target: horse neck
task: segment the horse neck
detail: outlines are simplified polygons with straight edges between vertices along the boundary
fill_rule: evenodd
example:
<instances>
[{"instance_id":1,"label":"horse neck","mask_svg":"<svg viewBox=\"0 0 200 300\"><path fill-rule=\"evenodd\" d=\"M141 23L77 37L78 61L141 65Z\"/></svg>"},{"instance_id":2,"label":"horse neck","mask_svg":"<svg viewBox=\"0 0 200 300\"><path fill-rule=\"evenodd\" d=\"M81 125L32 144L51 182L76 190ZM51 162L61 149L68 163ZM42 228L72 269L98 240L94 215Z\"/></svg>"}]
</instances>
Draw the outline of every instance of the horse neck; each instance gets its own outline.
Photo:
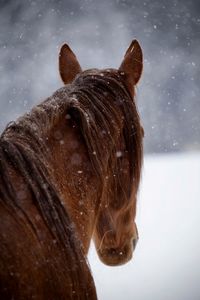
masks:
<instances>
[{"instance_id":1,"label":"horse neck","mask_svg":"<svg viewBox=\"0 0 200 300\"><path fill-rule=\"evenodd\" d=\"M47 144L50 154L50 159L49 166L55 182L62 199L63 199L63 204L68 211L79 235L86 253L87 253L94 228L95 221L95 217L97 214L98 207L99 189L97 177L94 173L88 154L83 138L77 125L70 119L65 119L59 121L50 131L47 140Z\"/></svg>"}]
</instances>

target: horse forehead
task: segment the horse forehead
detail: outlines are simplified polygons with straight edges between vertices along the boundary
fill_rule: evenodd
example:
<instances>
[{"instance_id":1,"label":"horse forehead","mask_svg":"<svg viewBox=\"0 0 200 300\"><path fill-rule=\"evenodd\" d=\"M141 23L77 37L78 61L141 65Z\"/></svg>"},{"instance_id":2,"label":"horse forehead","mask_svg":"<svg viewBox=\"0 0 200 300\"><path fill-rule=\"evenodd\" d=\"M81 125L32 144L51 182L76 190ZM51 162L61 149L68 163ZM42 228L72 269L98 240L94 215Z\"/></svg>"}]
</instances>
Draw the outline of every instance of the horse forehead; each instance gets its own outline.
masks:
<instances>
[{"instance_id":1,"label":"horse forehead","mask_svg":"<svg viewBox=\"0 0 200 300\"><path fill-rule=\"evenodd\" d=\"M109 68L102 69L94 68L90 68L92 69L88 69L84 71L80 74L80 76L83 75L98 75L102 76L100 75L105 75L111 73L116 73L117 71L117 69Z\"/></svg>"},{"instance_id":2,"label":"horse forehead","mask_svg":"<svg viewBox=\"0 0 200 300\"><path fill-rule=\"evenodd\" d=\"M98 73L100 70L97 68L92 68L85 70L81 73L84 74L89 74Z\"/></svg>"}]
</instances>

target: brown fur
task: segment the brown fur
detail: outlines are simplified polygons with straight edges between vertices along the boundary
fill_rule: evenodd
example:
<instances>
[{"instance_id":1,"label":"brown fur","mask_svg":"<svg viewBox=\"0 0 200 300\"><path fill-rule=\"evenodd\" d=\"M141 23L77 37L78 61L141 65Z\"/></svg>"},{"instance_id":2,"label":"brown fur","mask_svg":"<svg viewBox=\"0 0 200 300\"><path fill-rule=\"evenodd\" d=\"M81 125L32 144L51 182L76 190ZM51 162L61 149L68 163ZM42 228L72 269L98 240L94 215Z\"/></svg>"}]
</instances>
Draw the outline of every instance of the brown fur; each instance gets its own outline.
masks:
<instances>
[{"instance_id":1,"label":"brown fur","mask_svg":"<svg viewBox=\"0 0 200 300\"><path fill-rule=\"evenodd\" d=\"M70 72L70 82L41 104L37 106L29 113L7 126L0 139L0 287L0 299L96 299L95 287L86 258L92 234L99 255L103 262L112 265L124 263L130 259L133 249L129 244L137 239L137 231L134 222L137 190L139 185L142 160L142 131L132 92L128 90L123 69L119 71L110 69L99 71L94 69L83 72L75 65L73 69L81 74ZM68 78L63 78L64 82L68 82Z\"/></svg>"}]
</instances>

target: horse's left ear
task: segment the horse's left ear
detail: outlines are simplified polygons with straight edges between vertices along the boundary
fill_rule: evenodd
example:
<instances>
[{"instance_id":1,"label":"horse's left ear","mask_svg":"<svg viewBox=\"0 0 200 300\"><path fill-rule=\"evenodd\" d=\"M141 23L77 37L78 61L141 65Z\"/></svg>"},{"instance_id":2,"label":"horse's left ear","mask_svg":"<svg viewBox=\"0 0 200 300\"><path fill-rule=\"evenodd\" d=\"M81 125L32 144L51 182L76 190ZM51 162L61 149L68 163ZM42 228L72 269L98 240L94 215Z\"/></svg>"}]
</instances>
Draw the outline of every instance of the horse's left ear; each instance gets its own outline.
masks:
<instances>
[{"instance_id":1,"label":"horse's left ear","mask_svg":"<svg viewBox=\"0 0 200 300\"><path fill-rule=\"evenodd\" d=\"M128 83L132 85L136 85L138 82L141 76L143 67L143 56L141 47L137 40L133 40L126 52L126 53L119 69L119 71L123 72L127 77L128 81Z\"/></svg>"},{"instance_id":2,"label":"horse's left ear","mask_svg":"<svg viewBox=\"0 0 200 300\"><path fill-rule=\"evenodd\" d=\"M59 67L60 75L64 83L67 84L72 82L77 74L81 72L82 70L76 56L67 44L64 44L61 48L59 56Z\"/></svg>"}]
</instances>

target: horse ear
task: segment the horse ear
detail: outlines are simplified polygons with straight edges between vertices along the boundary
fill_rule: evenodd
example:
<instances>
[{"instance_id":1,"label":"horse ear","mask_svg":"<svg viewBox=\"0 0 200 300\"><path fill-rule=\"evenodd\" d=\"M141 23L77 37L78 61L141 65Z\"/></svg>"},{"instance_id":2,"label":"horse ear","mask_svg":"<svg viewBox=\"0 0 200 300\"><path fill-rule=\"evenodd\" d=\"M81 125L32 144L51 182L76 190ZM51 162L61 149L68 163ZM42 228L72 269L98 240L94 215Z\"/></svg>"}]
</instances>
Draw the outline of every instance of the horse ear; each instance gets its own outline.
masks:
<instances>
[{"instance_id":1,"label":"horse ear","mask_svg":"<svg viewBox=\"0 0 200 300\"><path fill-rule=\"evenodd\" d=\"M128 82L132 85L136 85L138 82L141 76L143 67L143 56L141 47L137 40L133 40L126 52L126 53L119 69L119 70L127 75Z\"/></svg>"},{"instance_id":2,"label":"horse ear","mask_svg":"<svg viewBox=\"0 0 200 300\"><path fill-rule=\"evenodd\" d=\"M74 79L76 75L82 71L79 63L75 55L68 45L66 44L64 44L61 48L59 55L59 69L60 75L62 79L65 84L71 83Z\"/></svg>"}]
</instances>

